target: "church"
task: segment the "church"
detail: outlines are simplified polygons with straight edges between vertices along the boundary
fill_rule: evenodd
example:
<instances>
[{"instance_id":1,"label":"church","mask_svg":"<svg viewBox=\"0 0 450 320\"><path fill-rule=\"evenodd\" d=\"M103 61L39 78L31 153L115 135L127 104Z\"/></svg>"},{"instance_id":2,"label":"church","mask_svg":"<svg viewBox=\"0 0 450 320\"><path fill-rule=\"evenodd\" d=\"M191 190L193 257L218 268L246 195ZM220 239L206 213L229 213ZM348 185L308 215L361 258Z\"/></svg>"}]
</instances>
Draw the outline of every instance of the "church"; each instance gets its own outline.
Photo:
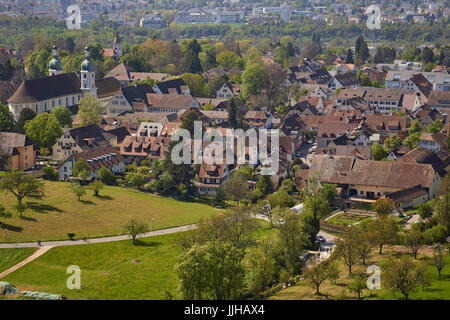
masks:
<instances>
[{"instance_id":1,"label":"church","mask_svg":"<svg viewBox=\"0 0 450 320\"><path fill-rule=\"evenodd\" d=\"M78 105L81 98L86 95L91 94L101 100L105 106L118 104L117 100L123 100L120 90L120 82L113 78L107 78L96 80L94 64L91 60L87 46L85 49L85 58L80 67L80 75L74 72L68 73L63 73L63 67L58 55L58 49L55 45L52 50L53 57L49 64L49 76L36 79L24 80L16 91L8 100L9 109L13 114L15 119L18 119L22 110L28 108L32 110L37 114L45 112L50 112L55 106L62 106L66 107L75 115L78 110Z\"/></svg>"}]
</instances>

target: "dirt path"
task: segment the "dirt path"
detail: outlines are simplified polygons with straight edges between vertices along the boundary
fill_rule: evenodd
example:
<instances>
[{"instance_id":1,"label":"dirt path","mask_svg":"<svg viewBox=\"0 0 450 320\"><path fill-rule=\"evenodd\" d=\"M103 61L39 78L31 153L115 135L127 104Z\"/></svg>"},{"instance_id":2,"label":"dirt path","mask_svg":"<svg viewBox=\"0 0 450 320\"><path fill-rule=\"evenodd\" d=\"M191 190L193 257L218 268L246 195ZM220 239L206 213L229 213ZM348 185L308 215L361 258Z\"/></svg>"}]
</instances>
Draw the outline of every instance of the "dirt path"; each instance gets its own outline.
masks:
<instances>
[{"instance_id":1,"label":"dirt path","mask_svg":"<svg viewBox=\"0 0 450 320\"><path fill-rule=\"evenodd\" d=\"M40 247L38 250L21 262L1 273L0 274L0 278L4 277L15 271L20 268L41 256L52 248L54 247L52 246L43 246L45 247Z\"/></svg>"}]
</instances>

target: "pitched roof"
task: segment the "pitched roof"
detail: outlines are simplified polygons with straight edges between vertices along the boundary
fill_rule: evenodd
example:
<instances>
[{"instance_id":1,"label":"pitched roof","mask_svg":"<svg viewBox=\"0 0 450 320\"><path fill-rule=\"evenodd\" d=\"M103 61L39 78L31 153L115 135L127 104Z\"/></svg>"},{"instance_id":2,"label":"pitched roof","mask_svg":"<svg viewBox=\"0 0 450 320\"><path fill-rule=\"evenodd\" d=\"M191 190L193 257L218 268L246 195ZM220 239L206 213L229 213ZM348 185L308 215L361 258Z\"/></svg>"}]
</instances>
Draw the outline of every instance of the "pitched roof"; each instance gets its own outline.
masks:
<instances>
[{"instance_id":1,"label":"pitched roof","mask_svg":"<svg viewBox=\"0 0 450 320\"><path fill-rule=\"evenodd\" d=\"M112 77L108 77L98 80L95 81L95 82L97 89L97 98L101 99L103 98L112 96L118 93L120 93L120 83L116 78Z\"/></svg>"},{"instance_id":2,"label":"pitched roof","mask_svg":"<svg viewBox=\"0 0 450 320\"><path fill-rule=\"evenodd\" d=\"M348 73L338 74L333 77L338 81L338 82L344 86L346 86L359 85L359 81L356 76L356 75L351 72Z\"/></svg>"},{"instance_id":3,"label":"pitched roof","mask_svg":"<svg viewBox=\"0 0 450 320\"><path fill-rule=\"evenodd\" d=\"M115 164L120 163L125 161L122 155L118 154L115 148L109 145L103 145L105 146L100 146L92 149L80 152L72 155L75 161L79 159L84 159L93 170L97 170L104 166L109 167Z\"/></svg>"},{"instance_id":4,"label":"pitched roof","mask_svg":"<svg viewBox=\"0 0 450 320\"><path fill-rule=\"evenodd\" d=\"M161 108L186 109L190 108L193 102L193 97L189 95L182 95L166 94L148 93L146 95L149 106L156 108Z\"/></svg>"},{"instance_id":5,"label":"pitched roof","mask_svg":"<svg viewBox=\"0 0 450 320\"><path fill-rule=\"evenodd\" d=\"M113 77L120 81L130 81L130 72L137 72L131 67L126 65L122 62L111 70L105 77Z\"/></svg>"},{"instance_id":6,"label":"pitched roof","mask_svg":"<svg viewBox=\"0 0 450 320\"><path fill-rule=\"evenodd\" d=\"M396 160L400 162L406 162L424 164L429 164L433 166L434 170L442 176L446 174L445 166L446 166L444 162L437 155L437 154L428 149L421 147L417 147Z\"/></svg>"},{"instance_id":7,"label":"pitched roof","mask_svg":"<svg viewBox=\"0 0 450 320\"><path fill-rule=\"evenodd\" d=\"M135 84L130 86L121 88L122 92L122 93L125 98L130 105L132 105L134 101L135 102L140 102L144 103L148 105L147 97L147 93L154 93L154 90L147 84Z\"/></svg>"},{"instance_id":8,"label":"pitched roof","mask_svg":"<svg viewBox=\"0 0 450 320\"><path fill-rule=\"evenodd\" d=\"M5 153L9 155L13 155L18 153L17 148L28 146L34 144L32 140L25 135L23 134L11 132L0 132L0 151L1 153Z\"/></svg>"},{"instance_id":9,"label":"pitched roof","mask_svg":"<svg viewBox=\"0 0 450 320\"><path fill-rule=\"evenodd\" d=\"M187 86L183 79L181 78L177 78L170 80L166 81L157 83L156 86L158 87L162 94L171 94L175 93L174 91L179 94L183 94L184 93Z\"/></svg>"},{"instance_id":10,"label":"pitched roof","mask_svg":"<svg viewBox=\"0 0 450 320\"><path fill-rule=\"evenodd\" d=\"M419 184L424 188L429 188L433 183L435 172L432 166L428 164L419 164L403 162L374 161L370 160L360 160L353 157L341 156L313 155L311 166L311 170L319 173L321 180L328 183L345 184L374 186L398 188L409 188Z\"/></svg>"},{"instance_id":11,"label":"pitched roof","mask_svg":"<svg viewBox=\"0 0 450 320\"><path fill-rule=\"evenodd\" d=\"M24 80L14 94L7 101L11 103L31 103L51 99L58 97L77 94L81 94L81 83L79 77L74 73L65 73L63 74L55 75L36 79Z\"/></svg>"},{"instance_id":12,"label":"pitched roof","mask_svg":"<svg viewBox=\"0 0 450 320\"><path fill-rule=\"evenodd\" d=\"M81 127L67 130L64 135L68 134L75 140L82 149L88 148L89 149L96 146L103 145L109 143L109 140L114 137L112 134L107 132L98 126L96 125L89 125ZM88 143L91 142L91 144Z\"/></svg>"}]
</instances>

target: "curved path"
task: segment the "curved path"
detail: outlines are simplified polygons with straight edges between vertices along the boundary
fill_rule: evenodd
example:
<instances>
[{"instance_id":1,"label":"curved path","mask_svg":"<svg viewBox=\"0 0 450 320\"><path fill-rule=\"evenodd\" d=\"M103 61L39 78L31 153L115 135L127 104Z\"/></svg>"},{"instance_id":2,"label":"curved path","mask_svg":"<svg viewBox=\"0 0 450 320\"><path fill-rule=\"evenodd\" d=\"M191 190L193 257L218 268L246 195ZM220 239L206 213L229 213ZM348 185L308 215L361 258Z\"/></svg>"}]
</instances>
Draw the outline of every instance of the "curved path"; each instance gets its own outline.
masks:
<instances>
[{"instance_id":1,"label":"curved path","mask_svg":"<svg viewBox=\"0 0 450 320\"><path fill-rule=\"evenodd\" d=\"M72 240L55 241L41 242L41 247L46 247L50 246L52 247L74 245L79 245L95 243L99 243L119 241L126 240L132 238L128 235L123 235L119 236L112 236L108 237L96 238L87 239L86 241L82 240L78 240L70 241ZM196 225L192 224L188 225L153 231L138 235L137 238L156 236L174 233L195 229ZM37 247L37 242L28 242L26 243L4 243L0 244L0 248L18 248L33 247Z\"/></svg>"},{"instance_id":2,"label":"curved path","mask_svg":"<svg viewBox=\"0 0 450 320\"><path fill-rule=\"evenodd\" d=\"M31 255L24 260L10 268L0 274L0 278L4 277L15 271L25 265L41 256L52 248L52 246L44 246L46 247L41 247Z\"/></svg>"}]
</instances>

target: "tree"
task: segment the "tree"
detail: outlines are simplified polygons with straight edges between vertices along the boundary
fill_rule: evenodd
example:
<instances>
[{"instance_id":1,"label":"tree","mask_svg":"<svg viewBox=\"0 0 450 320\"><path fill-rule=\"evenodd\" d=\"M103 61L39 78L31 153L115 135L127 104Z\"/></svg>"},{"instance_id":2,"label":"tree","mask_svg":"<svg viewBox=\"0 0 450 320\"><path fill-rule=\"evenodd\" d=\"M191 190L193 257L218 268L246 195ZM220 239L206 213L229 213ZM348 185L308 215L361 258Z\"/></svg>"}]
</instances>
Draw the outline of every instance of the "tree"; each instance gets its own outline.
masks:
<instances>
[{"instance_id":1,"label":"tree","mask_svg":"<svg viewBox=\"0 0 450 320\"><path fill-rule=\"evenodd\" d=\"M300 267L298 258L303 250L308 241L302 231L300 216L293 212L287 208L275 208L270 220L273 227L278 230L278 234L284 254L285 260L285 264L292 275L301 268Z\"/></svg>"},{"instance_id":2,"label":"tree","mask_svg":"<svg viewBox=\"0 0 450 320\"><path fill-rule=\"evenodd\" d=\"M188 43L186 49L184 53L185 57L185 64L186 72L191 73L201 73L202 69L201 62L199 58L199 54L202 50L201 47L196 39L191 39Z\"/></svg>"},{"instance_id":3,"label":"tree","mask_svg":"<svg viewBox=\"0 0 450 320\"><path fill-rule=\"evenodd\" d=\"M97 180L93 182L92 182L89 187L93 190L94 194L94 196L98 197L99 196L99 192L103 189L104 189L104 185L101 181Z\"/></svg>"},{"instance_id":4,"label":"tree","mask_svg":"<svg viewBox=\"0 0 450 320\"><path fill-rule=\"evenodd\" d=\"M107 185L114 185L115 183L115 178L111 171L106 167L104 166L100 168L99 173L99 180L103 183Z\"/></svg>"},{"instance_id":5,"label":"tree","mask_svg":"<svg viewBox=\"0 0 450 320\"><path fill-rule=\"evenodd\" d=\"M392 257L382 264L383 274L383 281L388 289L399 290L404 296L405 300L408 300L411 293L418 289L417 288L426 286L428 283L428 278L425 266L416 263L409 257L404 255L399 258Z\"/></svg>"},{"instance_id":6,"label":"tree","mask_svg":"<svg viewBox=\"0 0 450 320\"><path fill-rule=\"evenodd\" d=\"M409 135L411 135L415 133L420 133L422 131L422 127L418 119L415 119L411 124L411 125L408 131Z\"/></svg>"},{"instance_id":7,"label":"tree","mask_svg":"<svg viewBox=\"0 0 450 320\"><path fill-rule=\"evenodd\" d=\"M426 128L426 132L429 133L437 133L441 131L444 125L444 123L439 120L435 120L433 123L429 124Z\"/></svg>"},{"instance_id":8,"label":"tree","mask_svg":"<svg viewBox=\"0 0 450 320\"><path fill-rule=\"evenodd\" d=\"M58 172L55 170L54 170L52 166L48 165L47 165L42 168L43 174L43 179L48 180L54 181L58 180Z\"/></svg>"},{"instance_id":9,"label":"tree","mask_svg":"<svg viewBox=\"0 0 450 320\"><path fill-rule=\"evenodd\" d=\"M355 234L356 240L356 250L364 266L365 264L366 266L366 261L369 255L372 248L372 244L371 244L369 235L368 234L365 229L358 228L356 231L356 236Z\"/></svg>"},{"instance_id":10,"label":"tree","mask_svg":"<svg viewBox=\"0 0 450 320\"><path fill-rule=\"evenodd\" d=\"M246 286L249 292L254 295L268 287L274 280L276 268L276 262L273 254L274 242L269 238L264 238L259 240L257 246L246 255L246 274L245 278Z\"/></svg>"},{"instance_id":11,"label":"tree","mask_svg":"<svg viewBox=\"0 0 450 320\"><path fill-rule=\"evenodd\" d=\"M180 76L190 89L192 96L197 97L207 97L208 95L208 88L205 83L204 84L203 78L200 74L184 73Z\"/></svg>"},{"instance_id":12,"label":"tree","mask_svg":"<svg viewBox=\"0 0 450 320\"><path fill-rule=\"evenodd\" d=\"M239 68L243 68L245 63L243 59L234 52L232 51L223 51L216 56L216 60L219 66L224 69Z\"/></svg>"},{"instance_id":13,"label":"tree","mask_svg":"<svg viewBox=\"0 0 450 320\"><path fill-rule=\"evenodd\" d=\"M6 210L1 204L0 207L0 219L9 219L13 216L12 215L10 212L6 211ZM2 224L0 220L0 222L0 227Z\"/></svg>"},{"instance_id":14,"label":"tree","mask_svg":"<svg viewBox=\"0 0 450 320\"><path fill-rule=\"evenodd\" d=\"M416 132L411 134L405 139L404 138L403 144L407 146L411 149L416 149L414 148L418 147L420 141L420 137L421 133L420 132Z\"/></svg>"},{"instance_id":15,"label":"tree","mask_svg":"<svg viewBox=\"0 0 450 320\"><path fill-rule=\"evenodd\" d=\"M71 187L72 192L76 195L77 199L77 201L81 201L82 195L83 197L86 193L86 189L83 185L77 184L73 185Z\"/></svg>"},{"instance_id":16,"label":"tree","mask_svg":"<svg viewBox=\"0 0 450 320\"><path fill-rule=\"evenodd\" d=\"M229 244L208 242L202 245L196 244L184 253L180 262L174 267L179 279L179 291L183 299L208 299L219 300L238 299L241 295L241 291L243 287L245 270L240 261L240 252Z\"/></svg>"},{"instance_id":17,"label":"tree","mask_svg":"<svg viewBox=\"0 0 450 320\"><path fill-rule=\"evenodd\" d=\"M181 125L181 128L189 131L192 138L194 135L194 131L195 123L196 121L200 121L202 120L202 116L201 113L195 110L191 110L189 111L188 111L186 115L185 115Z\"/></svg>"},{"instance_id":18,"label":"tree","mask_svg":"<svg viewBox=\"0 0 450 320\"><path fill-rule=\"evenodd\" d=\"M350 275L352 272L352 266L357 263L359 257L357 249L358 245L355 228L351 226L347 231L342 238L337 241L336 251L338 255L342 257L344 261L345 265L347 265L349 273Z\"/></svg>"},{"instance_id":19,"label":"tree","mask_svg":"<svg viewBox=\"0 0 450 320\"><path fill-rule=\"evenodd\" d=\"M446 258L445 260L446 254L442 249L442 246L439 244L433 251L433 259L432 261L434 268L435 266L438 272L438 278L442 277L441 276L441 273L444 268L446 264ZM1 218L1 213L0 216Z\"/></svg>"},{"instance_id":20,"label":"tree","mask_svg":"<svg viewBox=\"0 0 450 320\"><path fill-rule=\"evenodd\" d=\"M422 219L426 219L431 217L433 214L433 206L431 201L427 201L429 202L421 203L416 205L415 208Z\"/></svg>"},{"instance_id":21,"label":"tree","mask_svg":"<svg viewBox=\"0 0 450 320\"><path fill-rule=\"evenodd\" d=\"M446 238L448 234L448 232L447 228L440 224L438 224L428 229L424 232L424 237L427 243L431 244L438 243L445 243Z\"/></svg>"},{"instance_id":22,"label":"tree","mask_svg":"<svg viewBox=\"0 0 450 320\"><path fill-rule=\"evenodd\" d=\"M126 183L138 189L145 185L147 179L146 175L143 174L139 172L133 171L126 173L125 178Z\"/></svg>"},{"instance_id":23,"label":"tree","mask_svg":"<svg viewBox=\"0 0 450 320\"><path fill-rule=\"evenodd\" d=\"M242 95L246 98L259 93L263 87L267 79L267 76L264 69L263 65L259 63L252 63L247 65L241 76L242 80Z\"/></svg>"},{"instance_id":24,"label":"tree","mask_svg":"<svg viewBox=\"0 0 450 320\"><path fill-rule=\"evenodd\" d=\"M403 237L403 243L410 248L414 256L414 259L417 259L417 254L420 248L424 243L424 238L423 234L420 230L414 229L412 229L405 233Z\"/></svg>"},{"instance_id":25,"label":"tree","mask_svg":"<svg viewBox=\"0 0 450 320\"><path fill-rule=\"evenodd\" d=\"M374 202L372 206L374 211L377 213L378 217L386 217L390 215L395 208L396 207L395 203L392 199L388 198L379 198Z\"/></svg>"},{"instance_id":26,"label":"tree","mask_svg":"<svg viewBox=\"0 0 450 320\"><path fill-rule=\"evenodd\" d=\"M15 122L13 114L10 112L8 107L4 105L0 104L0 132L10 132L14 131L15 126Z\"/></svg>"},{"instance_id":27,"label":"tree","mask_svg":"<svg viewBox=\"0 0 450 320\"><path fill-rule=\"evenodd\" d=\"M381 256L382 252L383 246L387 244L394 243L397 238L398 230L398 224L393 218L389 217L380 217L379 219L372 220L367 223L367 231L369 235L371 243L379 247L379 253Z\"/></svg>"},{"instance_id":28,"label":"tree","mask_svg":"<svg viewBox=\"0 0 450 320\"><path fill-rule=\"evenodd\" d=\"M311 286L315 287L316 291L315 294L320 296L320 285L325 281L330 278L330 272L332 263L328 261L320 261L319 259L315 259L309 266L309 267L305 269L303 274L305 279Z\"/></svg>"},{"instance_id":29,"label":"tree","mask_svg":"<svg viewBox=\"0 0 450 320\"><path fill-rule=\"evenodd\" d=\"M434 200L434 204L435 216L438 223L446 228L450 228L450 173L447 173L441 180L437 190L436 198Z\"/></svg>"},{"instance_id":30,"label":"tree","mask_svg":"<svg viewBox=\"0 0 450 320\"><path fill-rule=\"evenodd\" d=\"M20 114L15 126L15 130L20 133L24 133L25 131L24 127L26 122L35 118L36 117L36 113L31 109L29 108L25 108L20 111Z\"/></svg>"},{"instance_id":31,"label":"tree","mask_svg":"<svg viewBox=\"0 0 450 320\"><path fill-rule=\"evenodd\" d=\"M125 231L128 235L132 237L133 241L133 244L136 245L136 237L140 234L146 233L149 229L147 224L141 222L136 220L131 220L131 221L127 223L124 227Z\"/></svg>"},{"instance_id":32,"label":"tree","mask_svg":"<svg viewBox=\"0 0 450 320\"><path fill-rule=\"evenodd\" d=\"M51 112L55 117L58 121L60 126L63 127L70 127L72 124L72 114L69 110L69 109L63 106L55 106L51 111Z\"/></svg>"},{"instance_id":33,"label":"tree","mask_svg":"<svg viewBox=\"0 0 450 320\"><path fill-rule=\"evenodd\" d=\"M267 197L271 207L274 208L276 207L289 208L295 205L295 201L289 195L285 190L281 189L276 192L271 194Z\"/></svg>"},{"instance_id":34,"label":"tree","mask_svg":"<svg viewBox=\"0 0 450 320\"><path fill-rule=\"evenodd\" d=\"M223 186L224 191L226 199L233 201L235 201L239 204L240 201L246 199L249 191L248 190L248 185L247 180L243 179L241 176L233 174L226 182Z\"/></svg>"},{"instance_id":35,"label":"tree","mask_svg":"<svg viewBox=\"0 0 450 320\"><path fill-rule=\"evenodd\" d=\"M378 143L374 143L372 146L372 150L373 156L375 160L379 161L383 159L387 156L387 153L382 146Z\"/></svg>"},{"instance_id":36,"label":"tree","mask_svg":"<svg viewBox=\"0 0 450 320\"><path fill-rule=\"evenodd\" d=\"M77 116L80 121L82 126L93 125L97 125L100 123L104 109L103 103L92 94L89 94L82 97L79 102L79 107Z\"/></svg>"},{"instance_id":37,"label":"tree","mask_svg":"<svg viewBox=\"0 0 450 320\"><path fill-rule=\"evenodd\" d=\"M366 283L367 279L366 276L362 275L358 275L348 284L347 288L351 291L355 292L358 295L358 299L361 299L361 295L363 291L363 290L367 288L367 284Z\"/></svg>"},{"instance_id":38,"label":"tree","mask_svg":"<svg viewBox=\"0 0 450 320\"><path fill-rule=\"evenodd\" d=\"M351 49L349 48L347 52L347 54L346 58L345 63L350 64L354 64L353 55L353 53Z\"/></svg>"},{"instance_id":39,"label":"tree","mask_svg":"<svg viewBox=\"0 0 450 320\"><path fill-rule=\"evenodd\" d=\"M52 114L46 113L41 113L31 120L27 121L24 127L26 135L35 143L38 148L46 148L50 149L55 144L57 139L63 134L63 132L59 124L57 119Z\"/></svg>"},{"instance_id":40,"label":"tree","mask_svg":"<svg viewBox=\"0 0 450 320\"><path fill-rule=\"evenodd\" d=\"M401 139L396 136L398 135L392 134L384 141L384 148L387 153L388 153L397 149L402 143Z\"/></svg>"},{"instance_id":41,"label":"tree","mask_svg":"<svg viewBox=\"0 0 450 320\"><path fill-rule=\"evenodd\" d=\"M72 176L81 178L84 180L89 176L91 172L91 168L87 162L84 159L80 158L74 164L72 170Z\"/></svg>"},{"instance_id":42,"label":"tree","mask_svg":"<svg viewBox=\"0 0 450 320\"><path fill-rule=\"evenodd\" d=\"M41 199L44 195L44 184L40 181L29 175L25 175L19 171L13 171L6 174L0 181L0 191L8 192L17 198L17 208L19 212L21 217L25 208L22 202L24 198L34 198Z\"/></svg>"}]
</instances>

